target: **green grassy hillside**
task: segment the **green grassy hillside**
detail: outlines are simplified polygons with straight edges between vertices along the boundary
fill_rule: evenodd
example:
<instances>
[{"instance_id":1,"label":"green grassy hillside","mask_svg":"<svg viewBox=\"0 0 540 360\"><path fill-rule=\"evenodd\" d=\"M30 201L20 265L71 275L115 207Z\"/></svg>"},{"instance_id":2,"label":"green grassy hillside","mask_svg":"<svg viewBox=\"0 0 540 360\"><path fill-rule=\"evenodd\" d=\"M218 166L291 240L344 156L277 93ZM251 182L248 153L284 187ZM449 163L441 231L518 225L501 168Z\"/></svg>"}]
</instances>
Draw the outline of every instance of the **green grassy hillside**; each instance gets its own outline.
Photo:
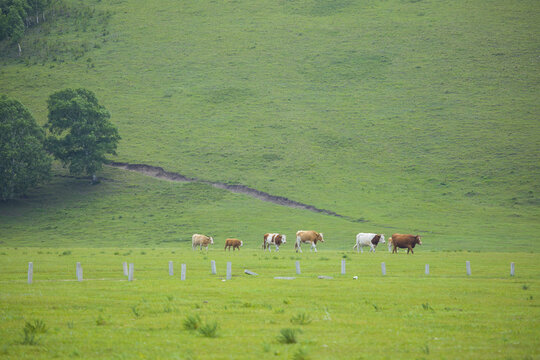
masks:
<instances>
[{"instance_id":1,"label":"green grassy hillside","mask_svg":"<svg viewBox=\"0 0 540 360\"><path fill-rule=\"evenodd\" d=\"M205 179L242 184L367 221L359 224L275 206L193 184L169 184L106 170L112 182L88 189L67 179L59 179L28 200L1 205L3 233L9 234L7 243L35 244L35 236L55 244L74 244L94 233L98 244L131 245L130 241L154 243L196 230L223 235L255 236L277 227L290 231L311 227L335 236L334 248L348 248L350 234L360 231L419 232L434 249L504 249L510 238L520 250L532 250L536 241L532 235L538 231L540 177L539 162L539 44L536 35L540 30L536 15L540 9L538 1L458 1L454 2L418 1L200 1L194 2L125 0L85 2L102 15L87 21L87 27L64 19L48 25L47 32L32 30L23 41L23 59L17 59L7 52L1 57L0 92L22 101L42 124L46 118L45 100L52 92L65 87L85 87L95 91L101 102L109 109L122 137L116 160L162 166L168 170ZM45 38L57 47L84 47L84 52L64 51L55 58L38 51ZM175 205L168 191L184 198L187 206ZM66 228L65 232L52 231L55 226Z\"/></svg>"}]
</instances>

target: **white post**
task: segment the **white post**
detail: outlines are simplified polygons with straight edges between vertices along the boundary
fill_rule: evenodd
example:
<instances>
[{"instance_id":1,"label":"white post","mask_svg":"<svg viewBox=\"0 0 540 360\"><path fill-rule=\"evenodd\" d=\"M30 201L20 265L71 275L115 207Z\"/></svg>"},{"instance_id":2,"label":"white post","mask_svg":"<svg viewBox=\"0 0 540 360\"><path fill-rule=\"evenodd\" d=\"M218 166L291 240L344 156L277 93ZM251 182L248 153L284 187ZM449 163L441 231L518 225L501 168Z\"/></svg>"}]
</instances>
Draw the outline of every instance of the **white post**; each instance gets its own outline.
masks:
<instances>
[{"instance_id":1,"label":"white post","mask_svg":"<svg viewBox=\"0 0 540 360\"><path fill-rule=\"evenodd\" d=\"M33 280L33 262L29 262L28 267L28 284L32 284Z\"/></svg>"},{"instance_id":2,"label":"white post","mask_svg":"<svg viewBox=\"0 0 540 360\"><path fill-rule=\"evenodd\" d=\"M295 262L296 268L296 274L301 274L300 266L300 262L298 261Z\"/></svg>"},{"instance_id":3,"label":"white post","mask_svg":"<svg viewBox=\"0 0 540 360\"><path fill-rule=\"evenodd\" d=\"M134 275L134 264L132 263L129 264L128 277L128 281L133 281Z\"/></svg>"},{"instance_id":4,"label":"white post","mask_svg":"<svg viewBox=\"0 0 540 360\"><path fill-rule=\"evenodd\" d=\"M511 262L510 267L510 275L513 276L515 275L515 263L513 262Z\"/></svg>"},{"instance_id":5,"label":"white post","mask_svg":"<svg viewBox=\"0 0 540 360\"><path fill-rule=\"evenodd\" d=\"M386 276L386 267L385 262L382 262L381 265L381 269L383 277L385 274Z\"/></svg>"},{"instance_id":6,"label":"white post","mask_svg":"<svg viewBox=\"0 0 540 360\"><path fill-rule=\"evenodd\" d=\"M127 262L123 262L123 268L124 276L128 276L128 267Z\"/></svg>"},{"instance_id":7,"label":"white post","mask_svg":"<svg viewBox=\"0 0 540 360\"><path fill-rule=\"evenodd\" d=\"M346 274L346 263L345 259L342 259L341 262L341 273L342 275Z\"/></svg>"},{"instance_id":8,"label":"white post","mask_svg":"<svg viewBox=\"0 0 540 360\"><path fill-rule=\"evenodd\" d=\"M83 279L83 274L82 267L80 262L77 262L76 267L76 273L77 281L82 281Z\"/></svg>"},{"instance_id":9,"label":"white post","mask_svg":"<svg viewBox=\"0 0 540 360\"><path fill-rule=\"evenodd\" d=\"M471 274L471 270L470 261L466 261L466 271L468 276L472 275Z\"/></svg>"},{"instance_id":10,"label":"white post","mask_svg":"<svg viewBox=\"0 0 540 360\"><path fill-rule=\"evenodd\" d=\"M227 268L226 279L229 280L232 278L232 266L231 262L227 262Z\"/></svg>"},{"instance_id":11,"label":"white post","mask_svg":"<svg viewBox=\"0 0 540 360\"><path fill-rule=\"evenodd\" d=\"M211 260L211 271L214 276L217 272L216 269L216 265L215 260Z\"/></svg>"},{"instance_id":12,"label":"white post","mask_svg":"<svg viewBox=\"0 0 540 360\"><path fill-rule=\"evenodd\" d=\"M428 275L429 275L429 264L425 264L425 274Z\"/></svg>"},{"instance_id":13,"label":"white post","mask_svg":"<svg viewBox=\"0 0 540 360\"><path fill-rule=\"evenodd\" d=\"M169 261L169 275L172 276L173 276L174 273L173 268L173 261Z\"/></svg>"},{"instance_id":14,"label":"white post","mask_svg":"<svg viewBox=\"0 0 540 360\"><path fill-rule=\"evenodd\" d=\"M186 278L186 264L181 264L181 279L183 282Z\"/></svg>"}]
</instances>

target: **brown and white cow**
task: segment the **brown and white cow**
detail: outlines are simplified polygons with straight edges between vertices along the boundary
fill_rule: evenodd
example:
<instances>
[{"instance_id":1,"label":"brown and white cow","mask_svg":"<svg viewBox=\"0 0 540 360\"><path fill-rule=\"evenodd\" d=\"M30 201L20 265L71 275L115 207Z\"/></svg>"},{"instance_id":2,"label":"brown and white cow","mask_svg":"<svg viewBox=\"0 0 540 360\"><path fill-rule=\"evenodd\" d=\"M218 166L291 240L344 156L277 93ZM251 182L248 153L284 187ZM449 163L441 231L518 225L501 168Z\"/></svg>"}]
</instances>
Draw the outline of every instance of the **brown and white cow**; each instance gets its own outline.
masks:
<instances>
[{"instance_id":1,"label":"brown and white cow","mask_svg":"<svg viewBox=\"0 0 540 360\"><path fill-rule=\"evenodd\" d=\"M204 246L208 251L208 246L214 244L213 239L212 237L209 237L205 235L197 234L193 234L192 239L192 247L194 251L199 245L201 251Z\"/></svg>"},{"instance_id":2,"label":"brown and white cow","mask_svg":"<svg viewBox=\"0 0 540 360\"><path fill-rule=\"evenodd\" d=\"M276 252L279 251L279 246L286 243L286 236L282 234L276 233L266 233L263 238L263 242L262 246L265 251L267 248L270 253L271 251L271 245L275 245L276 249Z\"/></svg>"},{"instance_id":3,"label":"brown and white cow","mask_svg":"<svg viewBox=\"0 0 540 360\"><path fill-rule=\"evenodd\" d=\"M357 252L361 251L363 254L363 247L366 246L370 247L370 252L375 252L375 249L379 243L385 243L385 238L383 234L367 233L358 233L356 237L356 243L353 247L353 251L355 248Z\"/></svg>"},{"instance_id":4,"label":"brown and white cow","mask_svg":"<svg viewBox=\"0 0 540 360\"><path fill-rule=\"evenodd\" d=\"M236 249L240 250L240 247L243 246L243 241L233 238L228 238L227 240L226 238L225 246L224 250L228 250L226 249L229 248L229 252L232 246L234 252L235 248Z\"/></svg>"},{"instance_id":5,"label":"brown and white cow","mask_svg":"<svg viewBox=\"0 0 540 360\"><path fill-rule=\"evenodd\" d=\"M407 248L407 253L412 252L410 253L414 254L413 248L417 245L415 244L422 245L421 239L419 235L403 234L394 234L391 236L393 248L392 253L397 253L397 248Z\"/></svg>"},{"instance_id":6,"label":"brown and white cow","mask_svg":"<svg viewBox=\"0 0 540 360\"><path fill-rule=\"evenodd\" d=\"M302 243L311 243L310 251L315 250L313 251L317 252L316 243L319 241L324 243L323 234L315 231L309 230L311 231L298 231L296 234L296 239L295 248L296 252L301 251L302 253L301 246Z\"/></svg>"}]
</instances>

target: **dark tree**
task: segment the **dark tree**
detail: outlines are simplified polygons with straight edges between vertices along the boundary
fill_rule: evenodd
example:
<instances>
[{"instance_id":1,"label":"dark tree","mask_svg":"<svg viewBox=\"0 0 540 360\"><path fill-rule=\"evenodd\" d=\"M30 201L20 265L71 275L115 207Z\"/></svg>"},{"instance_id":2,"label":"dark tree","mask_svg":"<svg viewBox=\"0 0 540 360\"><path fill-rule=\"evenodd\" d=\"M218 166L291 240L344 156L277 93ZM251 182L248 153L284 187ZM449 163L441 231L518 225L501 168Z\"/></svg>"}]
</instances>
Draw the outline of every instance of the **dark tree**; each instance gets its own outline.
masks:
<instances>
[{"instance_id":1,"label":"dark tree","mask_svg":"<svg viewBox=\"0 0 540 360\"><path fill-rule=\"evenodd\" d=\"M43 129L38 125L28 110L18 101L9 99L5 96L0 96L0 200L11 199L25 194L27 190L47 180L50 176L51 160L44 149L45 134Z\"/></svg>"},{"instance_id":2,"label":"dark tree","mask_svg":"<svg viewBox=\"0 0 540 360\"><path fill-rule=\"evenodd\" d=\"M64 166L68 166L70 173L92 175L95 180L95 173L102 168L103 163L107 162L106 154L116 155L117 144L120 139L117 129L109 120L110 114L98 101L93 92L85 89L65 89L51 95L48 100L48 121L45 126L52 134L46 138L46 147L57 159L61 160Z\"/></svg>"}]
</instances>

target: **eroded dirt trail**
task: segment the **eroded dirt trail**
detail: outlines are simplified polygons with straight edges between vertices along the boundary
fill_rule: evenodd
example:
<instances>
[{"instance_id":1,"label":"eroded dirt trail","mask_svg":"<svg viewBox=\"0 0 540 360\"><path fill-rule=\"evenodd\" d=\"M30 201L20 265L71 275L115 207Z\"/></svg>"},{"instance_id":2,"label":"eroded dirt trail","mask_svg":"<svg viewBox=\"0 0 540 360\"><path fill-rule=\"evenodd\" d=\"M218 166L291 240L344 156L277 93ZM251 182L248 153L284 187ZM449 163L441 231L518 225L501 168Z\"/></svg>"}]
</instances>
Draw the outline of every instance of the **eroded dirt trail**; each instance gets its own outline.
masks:
<instances>
[{"instance_id":1,"label":"eroded dirt trail","mask_svg":"<svg viewBox=\"0 0 540 360\"><path fill-rule=\"evenodd\" d=\"M133 171L149 176L170 181L183 182L197 182L211 185L217 188L224 189L236 193L244 194L264 201L280 205L298 209L303 209L318 213L324 214L341 218L354 222L366 222L362 219L355 219L351 217L339 214L329 210L318 208L314 206L298 202L284 197L272 195L243 185L237 185L218 182L213 182L208 180L195 178L190 178L180 174L166 171L161 167L154 166L143 164L132 164L120 162L112 162L107 165L113 167Z\"/></svg>"}]
</instances>

